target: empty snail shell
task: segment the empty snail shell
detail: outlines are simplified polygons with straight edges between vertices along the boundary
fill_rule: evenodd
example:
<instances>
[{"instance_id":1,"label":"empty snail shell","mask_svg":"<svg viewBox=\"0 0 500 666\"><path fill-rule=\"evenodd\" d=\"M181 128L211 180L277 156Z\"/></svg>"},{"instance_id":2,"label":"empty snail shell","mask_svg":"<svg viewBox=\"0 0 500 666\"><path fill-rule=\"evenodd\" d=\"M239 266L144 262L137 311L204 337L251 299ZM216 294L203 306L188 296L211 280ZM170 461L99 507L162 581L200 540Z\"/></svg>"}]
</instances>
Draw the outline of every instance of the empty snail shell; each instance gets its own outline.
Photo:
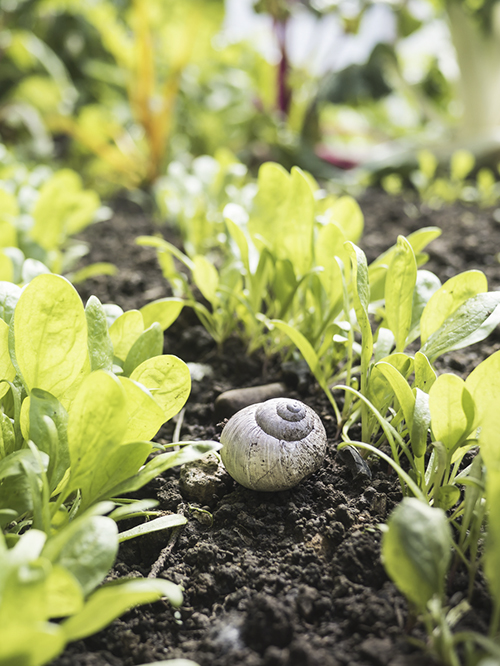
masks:
<instances>
[{"instance_id":1,"label":"empty snail shell","mask_svg":"<svg viewBox=\"0 0 500 666\"><path fill-rule=\"evenodd\" d=\"M225 426L221 436L221 458L229 474L240 484L251 489L261 491L278 491L291 488L318 469L323 462L326 451L327 439L324 427L319 417L311 408L299 401L285 398L276 398L244 408L235 414Z\"/></svg>"}]
</instances>

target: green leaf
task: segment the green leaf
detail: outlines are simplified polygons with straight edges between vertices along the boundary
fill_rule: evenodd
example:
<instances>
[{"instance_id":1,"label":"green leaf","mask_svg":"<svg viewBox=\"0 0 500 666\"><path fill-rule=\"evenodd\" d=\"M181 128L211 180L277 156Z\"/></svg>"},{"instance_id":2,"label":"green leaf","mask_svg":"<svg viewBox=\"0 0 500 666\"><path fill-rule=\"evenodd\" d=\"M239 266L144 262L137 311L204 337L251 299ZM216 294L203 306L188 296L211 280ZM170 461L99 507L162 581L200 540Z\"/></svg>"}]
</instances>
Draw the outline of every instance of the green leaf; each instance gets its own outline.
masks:
<instances>
[{"instance_id":1,"label":"green leaf","mask_svg":"<svg viewBox=\"0 0 500 666\"><path fill-rule=\"evenodd\" d=\"M431 335L440 328L446 319L461 305L471 298L481 293L487 292L488 287L486 276L481 272L476 270L471 270L462 273L449 279L431 296L422 314L420 322L421 340L423 345Z\"/></svg>"},{"instance_id":2,"label":"green leaf","mask_svg":"<svg viewBox=\"0 0 500 666\"><path fill-rule=\"evenodd\" d=\"M128 418L125 392L117 378L100 370L90 374L83 382L69 410L68 427L68 440L71 463L70 489L81 488L84 501L87 493L92 496L91 488L95 483L99 488L103 479L109 474L109 470L101 468L103 457L120 446L126 431Z\"/></svg>"},{"instance_id":3,"label":"green leaf","mask_svg":"<svg viewBox=\"0 0 500 666\"><path fill-rule=\"evenodd\" d=\"M429 393L430 388L436 380L436 373L426 356L420 352L416 352L414 362L414 368L415 376L414 387L419 388L427 393Z\"/></svg>"},{"instance_id":4,"label":"green leaf","mask_svg":"<svg viewBox=\"0 0 500 666\"><path fill-rule=\"evenodd\" d=\"M67 433L68 414L59 401L49 393L40 389L33 389L29 400L29 437L36 445L39 450L45 452L49 457L50 462L47 473L50 483L51 490L55 489L64 476L70 464Z\"/></svg>"},{"instance_id":5,"label":"green leaf","mask_svg":"<svg viewBox=\"0 0 500 666\"><path fill-rule=\"evenodd\" d=\"M80 509L83 509L96 502L106 500L118 494L115 489L136 475L145 462L152 449L152 444L148 442L124 442L119 446L104 452L100 464L99 473L95 473L89 486L85 491Z\"/></svg>"},{"instance_id":6,"label":"green leaf","mask_svg":"<svg viewBox=\"0 0 500 666\"><path fill-rule=\"evenodd\" d=\"M4 382L0 383L0 399L7 393L10 388L8 382L12 382L16 376L16 371L11 361L9 350L9 325L0 319L0 380L7 380Z\"/></svg>"},{"instance_id":7,"label":"green leaf","mask_svg":"<svg viewBox=\"0 0 500 666\"><path fill-rule=\"evenodd\" d=\"M41 554L54 564L60 566L71 573L81 586L84 596L88 595L104 580L115 560L118 549L118 530L114 521L106 516L84 515L70 522L67 526L48 540Z\"/></svg>"},{"instance_id":8,"label":"green leaf","mask_svg":"<svg viewBox=\"0 0 500 666\"><path fill-rule=\"evenodd\" d=\"M80 176L75 172L67 168L56 173L40 187L38 198L32 212L34 224L30 231L31 238L46 250L57 250L69 235L77 234L92 222L100 205L99 197L94 191L82 189L82 182Z\"/></svg>"},{"instance_id":9,"label":"green leaf","mask_svg":"<svg viewBox=\"0 0 500 666\"><path fill-rule=\"evenodd\" d=\"M394 390L385 375L379 367L377 361L371 369L366 394L367 399L372 403L381 414L385 415L395 396ZM397 371L406 380L413 370L413 359L405 353L394 353L382 359L384 363L392 365Z\"/></svg>"},{"instance_id":10,"label":"green leaf","mask_svg":"<svg viewBox=\"0 0 500 666\"><path fill-rule=\"evenodd\" d=\"M161 454L154 457L133 477L124 482L118 487L114 489L114 496L120 496L126 493L133 492L140 489L147 483L163 472L172 467L197 460L210 451L218 451L221 447L220 443L211 441L199 442L187 443L178 451Z\"/></svg>"},{"instance_id":11,"label":"green leaf","mask_svg":"<svg viewBox=\"0 0 500 666\"><path fill-rule=\"evenodd\" d=\"M319 230L315 246L315 250L316 264L323 267L323 271L318 275L327 295L331 306L343 298L343 283L341 269L335 257L338 256L342 261L345 267L349 268L349 256L344 247L346 239L342 231L334 224L326 224Z\"/></svg>"},{"instance_id":12,"label":"green leaf","mask_svg":"<svg viewBox=\"0 0 500 666\"><path fill-rule=\"evenodd\" d=\"M431 416L429 408L429 395L417 387L415 390L415 401L410 432L411 447L416 457L424 457L427 447L427 438L431 421Z\"/></svg>"},{"instance_id":13,"label":"green leaf","mask_svg":"<svg viewBox=\"0 0 500 666\"><path fill-rule=\"evenodd\" d=\"M417 270L417 277L413 296L411 325L407 340L408 343L416 339L420 334L420 323L423 311L433 294L441 287L441 283L438 277L430 271L424 270Z\"/></svg>"},{"instance_id":14,"label":"green leaf","mask_svg":"<svg viewBox=\"0 0 500 666\"><path fill-rule=\"evenodd\" d=\"M0 630L0 666L26 665L35 666L49 663L64 650L65 642L64 634L60 626L53 623L40 621L35 624L27 623L4 623Z\"/></svg>"},{"instance_id":15,"label":"green leaf","mask_svg":"<svg viewBox=\"0 0 500 666\"><path fill-rule=\"evenodd\" d=\"M435 441L441 441L449 453L471 432L474 419L474 402L471 395L467 389L464 381L456 375L448 373L440 375L429 390L429 404L432 420L432 430Z\"/></svg>"},{"instance_id":16,"label":"green leaf","mask_svg":"<svg viewBox=\"0 0 500 666\"><path fill-rule=\"evenodd\" d=\"M134 606L153 602L166 597L175 608L182 603L182 593L180 587L168 581L157 578L122 580L103 586L90 596L82 611L63 622L61 626L67 641L75 641L100 631L112 621Z\"/></svg>"},{"instance_id":17,"label":"green leaf","mask_svg":"<svg viewBox=\"0 0 500 666\"><path fill-rule=\"evenodd\" d=\"M90 359L90 363L92 371L101 369L111 371L113 366L113 345L108 330L107 320L105 311L101 303L97 297L91 296L88 300L85 309L85 314L87 323L88 337L88 348Z\"/></svg>"},{"instance_id":18,"label":"green leaf","mask_svg":"<svg viewBox=\"0 0 500 666\"><path fill-rule=\"evenodd\" d=\"M279 165L269 163L262 165L259 171L259 189L254 202L254 210L249 222L249 232L257 247L267 246L277 259L287 259L292 262L296 275L300 277L311 268L315 206L314 195L307 177L299 168L293 166L290 177Z\"/></svg>"},{"instance_id":19,"label":"green leaf","mask_svg":"<svg viewBox=\"0 0 500 666\"><path fill-rule=\"evenodd\" d=\"M328 207L326 214L328 220L335 223L343 232L345 239L357 243L361 237L364 226L364 219L363 214L359 205L353 197L349 196L341 196Z\"/></svg>"},{"instance_id":20,"label":"green leaf","mask_svg":"<svg viewBox=\"0 0 500 666\"><path fill-rule=\"evenodd\" d=\"M22 291L20 287L9 282L0 281L0 317L5 323L10 324L16 306Z\"/></svg>"},{"instance_id":21,"label":"green leaf","mask_svg":"<svg viewBox=\"0 0 500 666\"><path fill-rule=\"evenodd\" d=\"M0 509L4 510L7 509L16 511L18 516L33 509L33 492L40 492L42 470L40 464L31 451L27 449L15 451L0 461ZM30 477L34 479L39 478L39 487L33 487L30 481ZM43 460L47 461L47 456L44 456Z\"/></svg>"},{"instance_id":22,"label":"green leaf","mask_svg":"<svg viewBox=\"0 0 500 666\"><path fill-rule=\"evenodd\" d=\"M450 175L452 180L460 181L464 180L474 167L475 163L475 157L470 151L462 149L453 152L450 161Z\"/></svg>"},{"instance_id":23,"label":"green leaf","mask_svg":"<svg viewBox=\"0 0 500 666\"><path fill-rule=\"evenodd\" d=\"M190 393L191 383L189 369L183 361L172 355L163 355L148 359L135 368L130 377L133 381L141 383L150 391L153 398L163 411L165 421L167 421L182 409Z\"/></svg>"},{"instance_id":24,"label":"green leaf","mask_svg":"<svg viewBox=\"0 0 500 666\"><path fill-rule=\"evenodd\" d=\"M366 257L363 251L352 243L347 241L346 248L350 255L352 263L353 272L354 307L362 338L362 363L367 368L373 352L373 338L368 313L368 308L370 301L370 286L368 278L368 271Z\"/></svg>"},{"instance_id":25,"label":"green leaf","mask_svg":"<svg viewBox=\"0 0 500 666\"><path fill-rule=\"evenodd\" d=\"M80 284L91 278L101 276L115 276L118 272L118 268L114 265L108 262L96 262L80 269L69 273L64 272L68 279L74 284Z\"/></svg>"},{"instance_id":26,"label":"green leaf","mask_svg":"<svg viewBox=\"0 0 500 666\"><path fill-rule=\"evenodd\" d=\"M144 322L144 327L149 328L153 323L158 322L164 331L170 327L178 318L184 306L184 302L182 299L169 297L153 301L147 304L140 309Z\"/></svg>"},{"instance_id":27,"label":"green leaf","mask_svg":"<svg viewBox=\"0 0 500 666\"><path fill-rule=\"evenodd\" d=\"M498 564L500 556L500 468L497 461L494 466L487 464L486 487L486 497L489 514L488 517L488 530L485 547L484 558L484 570L488 583L489 589L494 601L494 605L497 612L500 605L500 568Z\"/></svg>"},{"instance_id":28,"label":"green leaf","mask_svg":"<svg viewBox=\"0 0 500 666\"><path fill-rule=\"evenodd\" d=\"M194 266L192 274L195 285L196 285L205 299L212 305L217 301L217 292L219 284L219 275L216 269L210 261L205 257L201 255L196 255L193 259Z\"/></svg>"},{"instance_id":29,"label":"green leaf","mask_svg":"<svg viewBox=\"0 0 500 666\"><path fill-rule=\"evenodd\" d=\"M500 310L498 306L500 302L500 292L489 292L480 294L469 299L457 308L427 340L420 351L426 355L431 362L444 353L471 345L486 338L500 320Z\"/></svg>"},{"instance_id":30,"label":"green leaf","mask_svg":"<svg viewBox=\"0 0 500 666\"><path fill-rule=\"evenodd\" d=\"M119 534L119 543L154 532L173 528L187 523L187 519L183 516L178 514L173 514L169 515L165 515L155 519L140 524Z\"/></svg>"},{"instance_id":31,"label":"green leaf","mask_svg":"<svg viewBox=\"0 0 500 666\"><path fill-rule=\"evenodd\" d=\"M283 218L287 200L289 195L291 178L285 169L277 164L269 162L261 165L258 175L258 190L254 200L254 209L250 218L248 226L250 235L254 240L258 237L268 240L273 248L273 237L276 221ZM255 242L261 249L262 243Z\"/></svg>"},{"instance_id":32,"label":"green leaf","mask_svg":"<svg viewBox=\"0 0 500 666\"><path fill-rule=\"evenodd\" d=\"M71 573L60 565L54 565L51 570L45 582L45 598L47 606L47 616L50 618L57 618L64 617L75 614L82 609L84 601L82 589L79 583Z\"/></svg>"},{"instance_id":33,"label":"green leaf","mask_svg":"<svg viewBox=\"0 0 500 666\"><path fill-rule=\"evenodd\" d=\"M321 362L309 341L295 328L280 320L272 319L270 324L282 331L289 337L299 350L314 376L323 390L328 387L326 378L321 367Z\"/></svg>"},{"instance_id":34,"label":"green leaf","mask_svg":"<svg viewBox=\"0 0 500 666\"><path fill-rule=\"evenodd\" d=\"M239 251L241 261L248 274L251 273L249 259L249 241L245 233L235 221L225 215L224 216L225 223L230 236L236 244ZM224 208L224 213L227 211Z\"/></svg>"},{"instance_id":35,"label":"green leaf","mask_svg":"<svg viewBox=\"0 0 500 666\"><path fill-rule=\"evenodd\" d=\"M119 380L126 394L128 417L127 426L124 437L125 442L151 439L158 431L165 421L164 411L157 403L150 392L142 385L128 378L119 376Z\"/></svg>"},{"instance_id":36,"label":"green leaf","mask_svg":"<svg viewBox=\"0 0 500 666\"><path fill-rule=\"evenodd\" d=\"M389 363L383 361L376 364L376 368L384 375L389 382L400 405L409 430L411 432L413 421L413 417L415 406L415 397L407 381L395 367ZM414 451L414 454L419 457L424 454L420 451Z\"/></svg>"},{"instance_id":37,"label":"green leaf","mask_svg":"<svg viewBox=\"0 0 500 666\"><path fill-rule=\"evenodd\" d=\"M88 359L87 342L87 327L84 309L80 297L72 285L62 277L51 274L45 274L37 277L24 289L15 309L12 331L14 340L9 343L14 366L18 365L19 371L28 390L39 388L47 391L60 400L64 399L81 379Z\"/></svg>"},{"instance_id":38,"label":"green leaf","mask_svg":"<svg viewBox=\"0 0 500 666\"><path fill-rule=\"evenodd\" d=\"M13 424L8 416L4 413L0 413L0 459L12 453L16 448L16 438Z\"/></svg>"},{"instance_id":39,"label":"green leaf","mask_svg":"<svg viewBox=\"0 0 500 666\"><path fill-rule=\"evenodd\" d=\"M128 353L124 363L123 369L125 376L130 376L135 369L142 363L147 360L161 355L163 351L164 338L162 328L159 323L155 322L141 334L133 344Z\"/></svg>"},{"instance_id":40,"label":"green leaf","mask_svg":"<svg viewBox=\"0 0 500 666\"><path fill-rule=\"evenodd\" d=\"M459 501L461 496L460 489L454 485L448 484L441 486L437 489L435 497L436 506L440 508L445 511L447 511L453 507Z\"/></svg>"},{"instance_id":41,"label":"green leaf","mask_svg":"<svg viewBox=\"0 0 500 666\"><path fill-rule=\"evenodd\" d=\"M473 399L475 408L475 416L473 428L481 428L479 438L481 449L481 454L488 469L488 475L490 469L500 469L500 447L498 443L498 397L500 393L500 351L497 351L480 363L466 379L465 385Z\"/></svg>"},{"instance_id":42,"label":"green leaf","mask_svg":"<svg viewBox=\"0 0 500 666\"><path fill-rule=\"evenodd\" d=\"M375 301L382 299L384 295L386 271L382 269L389 266L396 249L395 244L371 263L369 269L369 276L372 299ZM414 252L418 267L422 264L422 260L421 250L430 242L441 234L441 230L436 227L424 227L410 234L407 238Z\"/></svg>"},{"instance_id":43,"label":"green leaf","mask_svg":"<svg viewBox=\"0 0 500 666\"><path fill-rule=\"evenodd\" d=\"M315 212L315 203L313 193L307 178L297 166L291 169L290 194L281 221L281 227L276 229L275 251L279 258L288 259L292 262L297 276L302 276L310 269L312 261L313 232Z\"/></svg>"},{"instance_id":44,"label":"green leaf","mask_svg":"<svg viewBox=\"0 0 500 666\"><path fill-rule=\"evenodd\" d=\"M137 310L130 310L122 314L113 322L109 328L109 334L113 345L114 355L123 362L124 362L132 346L144 331L144 321L142 313Z\"/></svg>"},{"instance_id":45,"label":"green leaf","mask_svg":"<svg viewBox=\"0 0 500 666\"><path fill-rule=\"evenodd\" d=\"M382 560L389 576L408 599L421 611L425 611L428 602L435 596L441 599L444 592L445 575L450 562L452 542L450 527L445 514L441 509L432 508L416 498L404 498L391 515L388 521L388 528L382 538Z\"/></svg>"},{"instance_id":46,"label":"green leaf","mask_svg":"<svg viewBox=\"0 0 500 666\"><path fill-rule=\"evenodd\" d=\"M402 352L405 347L411 324L414 292L417 276L417 267L414 253L408 241L403 236L399 236L394 254L387 273L385 291L385 310L388 326L394 335L396 343L396 352Z\"/></svg>"}]
</instances>

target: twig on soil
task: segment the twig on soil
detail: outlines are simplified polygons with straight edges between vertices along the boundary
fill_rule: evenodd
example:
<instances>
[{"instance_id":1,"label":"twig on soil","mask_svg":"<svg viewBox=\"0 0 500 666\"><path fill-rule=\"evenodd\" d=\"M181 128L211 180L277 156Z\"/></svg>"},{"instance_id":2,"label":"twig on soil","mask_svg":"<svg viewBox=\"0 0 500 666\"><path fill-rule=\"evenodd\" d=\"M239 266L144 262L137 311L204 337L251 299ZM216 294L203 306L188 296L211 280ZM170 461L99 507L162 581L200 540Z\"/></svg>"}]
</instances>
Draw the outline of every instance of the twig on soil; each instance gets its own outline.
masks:
<instances>
[{"instance_id":1,"label":"twig on soil","mask_svg":"<svg viewBox=\"0 0 500 666\"><path fill-rule=\"evenodd\" d=\"M163 568L169 556L173 550L176 544L181 531L183 529L184 525L178 526L172 529L172 532L168 543L166 547L162 549L159 556L152 566L147 578L156 578Z\"/></svg>"}]
</instances>

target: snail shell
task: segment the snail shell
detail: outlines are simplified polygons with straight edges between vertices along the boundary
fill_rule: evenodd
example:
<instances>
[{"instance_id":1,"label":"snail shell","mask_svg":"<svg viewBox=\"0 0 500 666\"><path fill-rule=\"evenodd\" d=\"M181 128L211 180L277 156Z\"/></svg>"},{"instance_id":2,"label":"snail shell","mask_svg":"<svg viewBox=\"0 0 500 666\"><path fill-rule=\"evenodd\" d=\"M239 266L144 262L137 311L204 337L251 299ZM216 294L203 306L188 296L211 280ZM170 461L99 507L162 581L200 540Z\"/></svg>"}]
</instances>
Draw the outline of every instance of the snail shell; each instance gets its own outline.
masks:
<instances>
[{"instance_id":1,"label":"snail shell","mask_svg":"<svg viewBox=\"0 0 500 666\"><path fill-rule=\"evenodd\" d=\"M276 398L244 408L235 414L224 427L220 440L223 445L221 452L221 458L229 474L240 484L251 489L261 491L277 491L289 489L320 468L325 456L327 441L325 430L319 417L311 408L297 400L281 398Z\"/></svg>"}]
</instances>

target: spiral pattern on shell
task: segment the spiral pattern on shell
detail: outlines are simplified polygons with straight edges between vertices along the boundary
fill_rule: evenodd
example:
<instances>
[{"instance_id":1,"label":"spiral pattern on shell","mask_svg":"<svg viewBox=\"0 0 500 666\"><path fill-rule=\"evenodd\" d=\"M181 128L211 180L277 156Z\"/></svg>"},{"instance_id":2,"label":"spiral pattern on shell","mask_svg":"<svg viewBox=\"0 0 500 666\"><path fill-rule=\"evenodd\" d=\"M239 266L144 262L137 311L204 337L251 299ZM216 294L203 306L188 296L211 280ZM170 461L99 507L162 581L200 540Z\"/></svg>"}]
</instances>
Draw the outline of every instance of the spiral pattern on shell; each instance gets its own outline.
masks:
<instances>
[{"instance_id":1,"label":"spiral pattern on shell","mask_svg":"<svg viewBox=\"0 0 500 666\"><path fill-rule=\"evenodd\" d=\"M262 491L279 491L293 487L320 467L325 457L327 439L323 425L318 415L309 407L297 400L278 398L247 407L239 411L228 421L221 435L221 458L229 474L240 484L250 489Z\"/></svg>"}]
</instances>

